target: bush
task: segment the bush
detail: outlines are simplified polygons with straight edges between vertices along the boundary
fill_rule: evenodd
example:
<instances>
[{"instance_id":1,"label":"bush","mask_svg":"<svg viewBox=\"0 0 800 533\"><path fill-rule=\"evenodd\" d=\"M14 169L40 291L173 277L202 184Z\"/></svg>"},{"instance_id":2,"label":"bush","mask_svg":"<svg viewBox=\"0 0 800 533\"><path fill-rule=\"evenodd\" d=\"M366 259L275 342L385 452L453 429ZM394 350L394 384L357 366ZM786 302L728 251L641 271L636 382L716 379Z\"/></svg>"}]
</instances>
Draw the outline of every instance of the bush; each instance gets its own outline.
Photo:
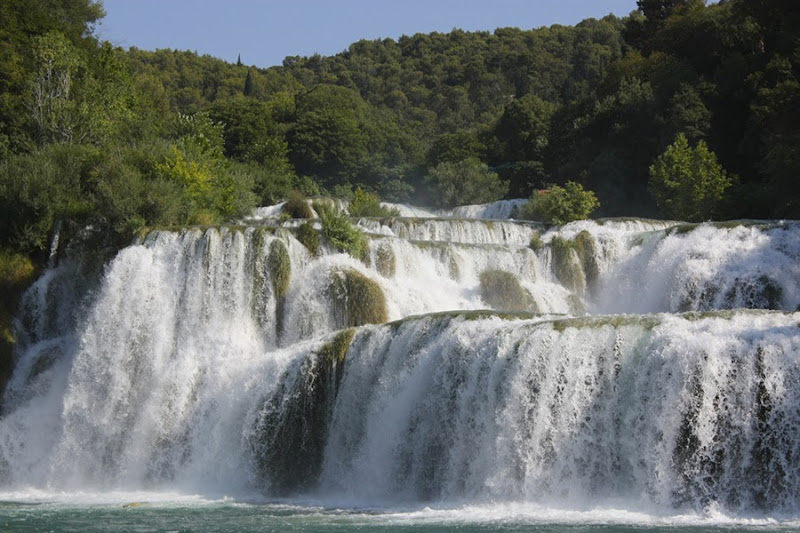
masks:
<instances>
[{"instance_id":1,"label":"bush","mask_svg":"<svg viewBox=\"0 0 800 533\"><path fill-rule=\"evenodd\" d=\"M44 252L48 247L55 222L60 219L87 219L93 211L93 207L83 185L91 169L103 155L99 150L91 146L58 144L49 146L37 152L13 156L0 164L0 244L27 253Z\"/></svg>"},{"instance_id":2,"label":"bush","mask_svg":"<svg viewBox=\"0 0 800 533\"><path fill-rule=\"evenodd\" d=\"M399 211L393 208L391 209L381 206L380 201L380 197L376 193L366 192L359 188L355 192L353 198L349 203L348 210L351 216L356 217L388 217L399 216Z\"/></svg>"},{"instance_id":3,"label":"bush","mask_svg":"<svg viewBox=\"0 0 800 533\"><path fill-rule=\"evenodd\" d=\"M686 137L681 133L671 145L660 155L649 169L650 178L649 183L650 191L663 215L668 218L695 222L711 219L721 204L725 191L731 186L731 180L718 162L714 153L709 151L704 141L699 141L695 148L691 148Z\"/></svg>"},{"instance_id":4,"label":"bush","mask_svg":"<svg viewBox=\"0 0 800 533\"><path fill-rule=\"evenodd\" d=\"M428 170L427 182L432 188L435 195L434 203L439 207L449 208L461 205L477 204L493 202L503 198L508 191L508 182L500 180L496 173L489 171L488 166L473 158L460 161L456 163L450 162L443 162Z\"/></svg>"},{"instance_id":5,"label":"bush","mask_svg":"<svg viewBox=\"0 0 800 533\"><path fill-rule=\"evenodd\" d=\"M593 192L584 190L581 184L570 181L562 187L556 185L547 190L534 191L528 203L523 210L523 217L533 220L538 220L550 224L565 224L572 221L588 218L591 213L601 205Z\"/></svg>"},{"instance_id":6,"label":"bush","mask_svg":"<svg viewBox=\"0 0 800 533\"><path fill-rule=\"evenodd\" d=\"M347 253L356 258L363 260L368 252L368 244L366 238L360 230L350 222L349 218L343 213L338 212L335 208L324 204L314 204L319 214L322 227L322 234L335 249ZM325 209L320 206L326 205Z\"/></svg>"},{"instance_id":7,"label":"bush","mask_svg":"<svg viewBox=\"0 0 800 533\"><path fill-rule=\"evenodd\" d=\"M297 190L294 190L289 194L283 207L283 212L288 214L292 218L313 218L313 212L309 205L307 200L303 193Z\"/></svg>"}]
</instances>

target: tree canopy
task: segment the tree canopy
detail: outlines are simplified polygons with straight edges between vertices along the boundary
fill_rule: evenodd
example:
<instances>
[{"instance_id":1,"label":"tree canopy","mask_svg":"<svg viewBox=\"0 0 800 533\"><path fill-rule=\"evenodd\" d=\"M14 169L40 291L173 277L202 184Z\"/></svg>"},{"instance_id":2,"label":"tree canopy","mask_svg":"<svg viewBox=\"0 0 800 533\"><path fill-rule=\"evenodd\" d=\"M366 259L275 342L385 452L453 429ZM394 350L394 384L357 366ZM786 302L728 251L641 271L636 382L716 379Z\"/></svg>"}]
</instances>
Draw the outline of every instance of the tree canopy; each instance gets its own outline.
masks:
<instances>
[{"instance_id":1,"label":"tree canopy","mask_svg":"<svg viewBox=\"0 0 800 533\"><path fill-rule=\"evenodd\" d=\"M487 201L504 197L533 197L535 191L580 187L599 201L598 215L662 216L692 219L715 217L800 217L800 47L800 14L789 0L731 0L711 4L698 0L641 0L630 16L585 20L574 26L420 34L391 39L357 41L337 56L287 57L280 66L263 69L178 50L123 50L101 40L93 30L104 14L101 2L88 0L8 0L0 4L0 199L3 220L0 248L42 257L56 221L75 228L91 224L115 242L125 242L143 225L216 222L245 213L258 203L278 202L294 190L347 196L379 193L385 200L444 205ZM704 206L697 205L697 190L704 191Z\"/></svg>"}]
</instances>

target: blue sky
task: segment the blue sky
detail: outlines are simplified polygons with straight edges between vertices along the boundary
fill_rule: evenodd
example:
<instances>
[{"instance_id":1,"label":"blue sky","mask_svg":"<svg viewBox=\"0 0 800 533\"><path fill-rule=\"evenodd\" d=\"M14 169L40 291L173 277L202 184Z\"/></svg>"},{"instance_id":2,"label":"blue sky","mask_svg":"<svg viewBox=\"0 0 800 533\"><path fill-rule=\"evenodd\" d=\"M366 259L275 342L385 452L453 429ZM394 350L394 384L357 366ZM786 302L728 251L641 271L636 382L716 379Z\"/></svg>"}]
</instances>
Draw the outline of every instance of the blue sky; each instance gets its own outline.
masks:
<instances>
[{"instance_id":1,"label":"blue sky","mask_svg":"<svg viewBox=\"0 0 800 533\"><path fill-rule=\"evenodd\" d=\"M636 0L282 0L103 0L107 16L98 27L99 37L127 49L132 46L148 50L170 48L207 54L232 62L240 53L243 63L263 67L280 64L284 57L292 55L306 56L314 54L333 55L344 50L353 42L362 39L393 38L417 33L448 32L454 28L473 31L511 26L527 29L556 24L573 25L586 18L599 18L610 13L623 17L636 8Z\"/></svg>"}]
</instances>

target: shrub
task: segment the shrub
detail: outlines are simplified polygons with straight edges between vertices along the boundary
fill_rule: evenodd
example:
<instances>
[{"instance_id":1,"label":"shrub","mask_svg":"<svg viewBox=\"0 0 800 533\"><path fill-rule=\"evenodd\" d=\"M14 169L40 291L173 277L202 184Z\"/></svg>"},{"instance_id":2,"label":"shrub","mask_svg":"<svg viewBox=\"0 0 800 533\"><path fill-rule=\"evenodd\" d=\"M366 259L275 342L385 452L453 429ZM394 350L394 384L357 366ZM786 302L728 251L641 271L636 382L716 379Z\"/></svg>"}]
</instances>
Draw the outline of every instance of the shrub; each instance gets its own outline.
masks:
<instances>
[{"instance_id":1,"label":"shrub","mask_svg":"<svg viewBox=\"0 0 800 533\"><path fill-rule=\"evenodd\" d=\"M322 234L335 249L347 253L356 258L364 259L368 251L368 246L366 238L360 230L350 222L349 218L343 213L338 212L335 208L327 207L318 209L322 226Z\"/></svg>"},{"instance_id":2,"label":"shrub","mask_svg":"<svg viewBox=\"0 0 800 533\"><path fill-rule=\"evenodd\" d=\"M283 212L289 214L293 218L313 218L313 212L306 198L303 193L297 190L294 190L289 194L283 207Z\"/></svg>"},{"instance_id":3,"label":"shrub","mask_svg":"<svg viewBox=\"0 0 800 533\"><path fill-rule=\"evenodd\" d=\"M399 211L394 208L390 209L382 206L380 198L376 193L366 192L359 188L355 192L353 198L349 203L348 210L351 216L356 217L386 217L399 216Z\"/></svg>"},{"instance_id":4,"label":"shrub","mask_svg":"<svg viewBox=\"0 0 800 533\"><path fill-rule=\"evenodd\" d=\"M585 190L580 184L570 181L562 187L556 185L547 190L535 190L523 211L523 216L529 219L542 221L549 224L565 224L572 221L588 218L591 213L601 205L593 192Z\"/></svg>"}]
</instances>

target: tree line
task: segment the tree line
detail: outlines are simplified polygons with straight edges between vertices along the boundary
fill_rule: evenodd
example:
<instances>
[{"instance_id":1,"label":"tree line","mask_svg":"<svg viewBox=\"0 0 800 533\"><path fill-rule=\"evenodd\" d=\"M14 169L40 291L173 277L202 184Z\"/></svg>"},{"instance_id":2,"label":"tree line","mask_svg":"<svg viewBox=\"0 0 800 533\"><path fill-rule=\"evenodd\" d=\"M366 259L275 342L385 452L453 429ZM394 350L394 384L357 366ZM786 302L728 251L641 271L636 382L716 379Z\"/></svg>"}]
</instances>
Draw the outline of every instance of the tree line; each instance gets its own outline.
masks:
<instances>
[{"instance_id":1,"label":"tree line","mask_svg":"<svg viewBox=\"0 0 800 533\"><path fill-rule=\"evenodd\" d=\"M631 215L701 220L712 218L797 218L800 214L800 140L798 130L800 107L800 9L789 0L731 0L708 4L701 0L640 0L631 15L528 30L504 27L491 32L452 31L354 43L335 56L287 57L280 66L265 68L232 63L187 51L122 49L100 40L93 30L104 14L101 2L91 0L7 0L0 8L0 249L43 259L57 220L66 228L101 227L109 247L124 244L143 226L215 223L242 215L255 206L280 201L294 191L350 198L359 190L390 200L442 207L517 197L545 198L538 191L594 191L598 216Z\"/></svg>"}]
</instances>

